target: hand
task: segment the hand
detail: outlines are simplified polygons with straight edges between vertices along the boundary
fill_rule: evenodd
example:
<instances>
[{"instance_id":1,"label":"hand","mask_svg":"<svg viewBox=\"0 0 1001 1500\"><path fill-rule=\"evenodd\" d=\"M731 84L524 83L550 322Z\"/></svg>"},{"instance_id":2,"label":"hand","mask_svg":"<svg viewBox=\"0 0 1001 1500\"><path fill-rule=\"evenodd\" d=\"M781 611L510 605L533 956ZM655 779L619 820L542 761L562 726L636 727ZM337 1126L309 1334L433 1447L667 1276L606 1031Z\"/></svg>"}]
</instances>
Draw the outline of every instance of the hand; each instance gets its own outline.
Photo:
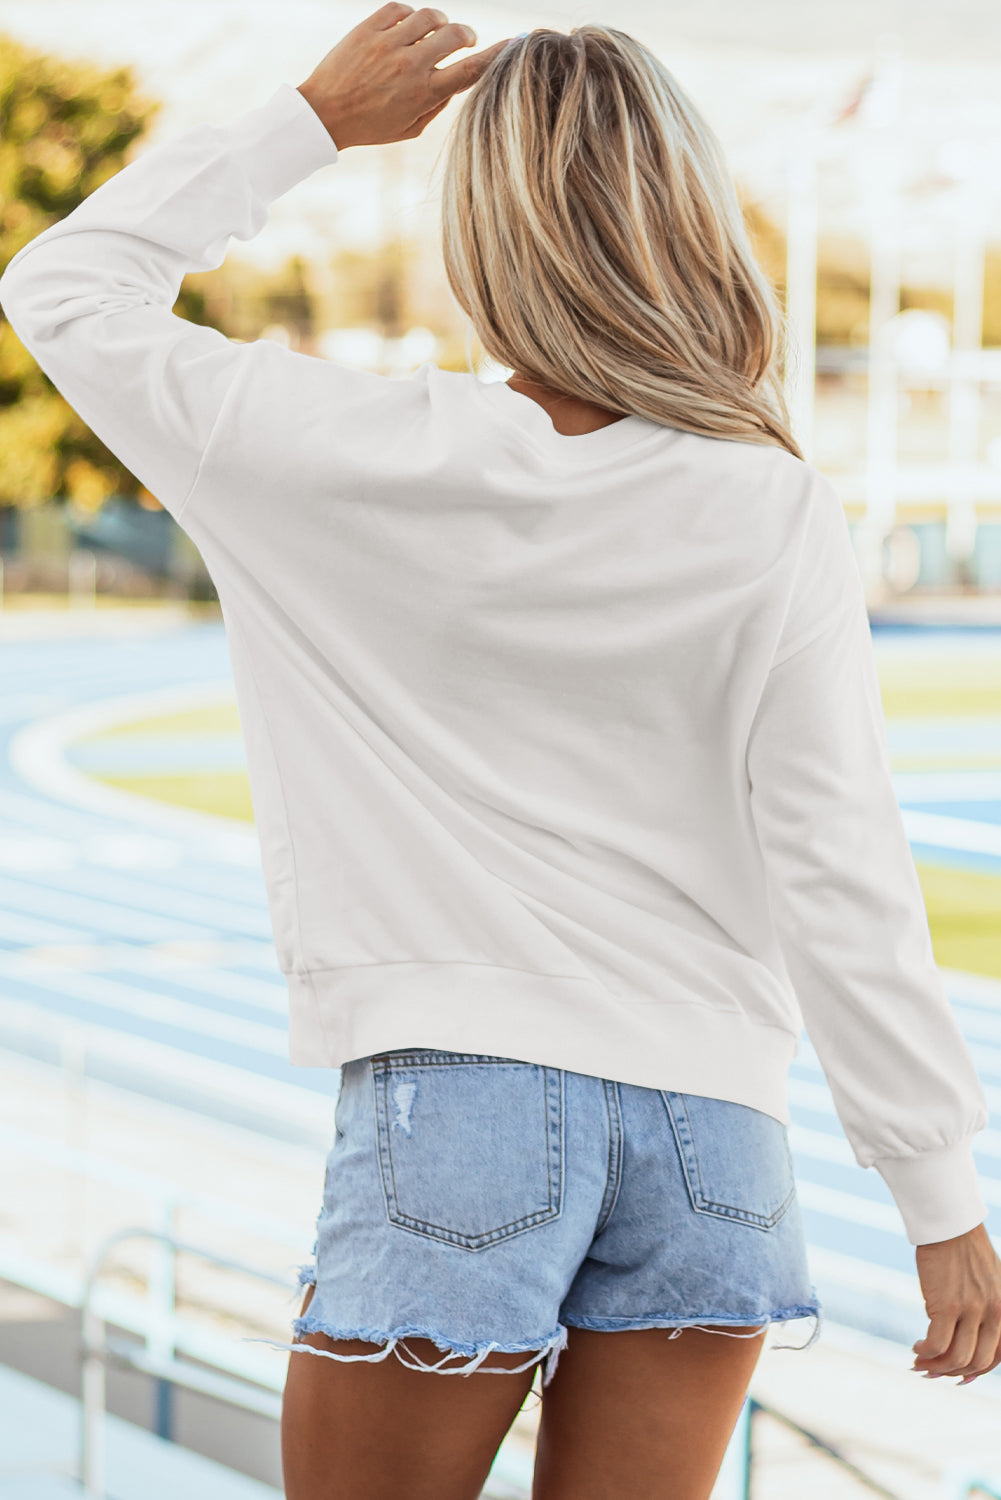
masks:
<instances>
[{"instance_id":1,"label":"hand","mask_svg":"<svg viewBox=\"0 0 1001 1500\"><path fill-rule=\"evenodd\" d=\"M441 69L435 65L458 48L475 45L477 35L471 26L449 22L442 11L426 7L419 9L391 0L350 30L343 39L325 56L299 90L321 119L339 151L353 145L376 144L416 138L457 92L470 88L505 44L507 39Z\"/></svg>"},{"instance_id":2,"label":"hand","mask_svg":"<svg viewBox=\"0 0 1001 1500\"><path fill-rule=\"evenodd\" d=\"M1001 1262L995 1252L984 1223L967 1232L948 1240L915 1247L918 1275L930 1322L928 1335L912 1345L917 1357L912 1368L933 1375L963 1375L962 1385L995 1368L1001 1361Z\"/></svg>"}]
</instances>

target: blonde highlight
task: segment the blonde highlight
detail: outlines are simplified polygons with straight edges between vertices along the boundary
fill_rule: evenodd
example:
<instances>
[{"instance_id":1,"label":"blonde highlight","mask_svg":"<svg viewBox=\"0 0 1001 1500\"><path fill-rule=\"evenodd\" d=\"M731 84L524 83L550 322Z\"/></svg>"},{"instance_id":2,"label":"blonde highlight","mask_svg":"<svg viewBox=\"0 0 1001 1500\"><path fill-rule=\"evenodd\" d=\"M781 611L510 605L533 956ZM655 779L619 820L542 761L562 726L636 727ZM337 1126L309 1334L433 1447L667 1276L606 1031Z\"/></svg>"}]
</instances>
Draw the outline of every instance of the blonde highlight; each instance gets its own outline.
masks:
<instances>
[{"instance_id":1,"label":"blonde highlight","mask_svg":"<svg viewBox=\"0 0 1001 1500\"><path fill-rule=\"evenodd\" d=\"M755 258L735 186L716 136L666 67L636 39L614 28L588 22L566 33L539 27L500 51L464 99L447 142L442 189L442 247L448 283L490 359L551 390L668 426L718 438L778 445L803 458L791 431L776 360L786 343L786 323L776 293Z\"/></svg>"}]
</instances>

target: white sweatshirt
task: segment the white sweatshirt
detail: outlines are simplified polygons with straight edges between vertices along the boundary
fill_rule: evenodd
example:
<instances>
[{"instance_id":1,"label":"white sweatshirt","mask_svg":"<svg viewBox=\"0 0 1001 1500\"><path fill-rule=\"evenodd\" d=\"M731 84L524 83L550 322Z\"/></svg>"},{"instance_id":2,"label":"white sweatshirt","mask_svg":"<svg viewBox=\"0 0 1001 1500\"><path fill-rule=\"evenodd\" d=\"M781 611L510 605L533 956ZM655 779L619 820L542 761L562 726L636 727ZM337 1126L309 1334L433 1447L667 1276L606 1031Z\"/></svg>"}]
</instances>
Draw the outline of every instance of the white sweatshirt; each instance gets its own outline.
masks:
<instances>
[{"instance_id":1,"label":"white sweatshirt","mask_svg":"<svg viewBox=\"0 0 1001 1500\"><path fill-rule=\"evenodd\" d=\"M219 593L234 674L277 956L289 986L291 1061L315 1067L407 1045L500 1055L642 1085L735 1100L789 1123L785 1080L805 1022L856 1160L881 1172L915 1245L956 1236L986 1218L970 1143L989 1118L984 1095L934 962L924 902L893 788L865 602L843 507L828 479L781 448L693 435L633 415L579 437L558 434L544 408L507 386L426 364L406 379L361 372L266 341L239 343L171 313L184 275L219 267L231 240L257 236L273 200L339 157L336 146L298 89L288 84L225 127L201 125L144 152L16 255L0 280L0 302L18 337L82 419L171 513L199 548Z\"/></svg>"}]
</instances>

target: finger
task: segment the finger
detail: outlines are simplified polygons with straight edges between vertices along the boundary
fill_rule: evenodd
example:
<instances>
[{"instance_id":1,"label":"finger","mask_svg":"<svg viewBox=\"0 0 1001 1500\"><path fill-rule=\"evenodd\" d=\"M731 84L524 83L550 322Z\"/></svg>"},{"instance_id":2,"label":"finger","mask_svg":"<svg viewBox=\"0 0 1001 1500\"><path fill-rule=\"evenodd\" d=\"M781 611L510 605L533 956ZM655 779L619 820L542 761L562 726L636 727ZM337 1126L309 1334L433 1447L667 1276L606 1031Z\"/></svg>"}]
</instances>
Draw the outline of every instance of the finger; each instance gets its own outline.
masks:
<instances>
[{"instance_id":1,"label":"finger","mask_svg":"<svg viewBox=\"0 0 1001 1500\"><path fill-rule=\"evenodd\" d=\"M949 1347L955 1330L957 1319L953 1313L936 1312L931 1316L928 1333L925 1338L916 1342L913 1347L916 1355L915 1367L942 1356Z\"/></svg>"},{"instance_id":2,"label":"finger","mask_svg":"<svg viewBox=\"0 0 1001 1500\"><path fill-rule=\"evenodd\" d=\"M968 1383L974 1379L978 1378L979 1374L986 1374L991 1372L1001 1364L1001 1347L1000 1345L998 1351L992 1361L981 1371L976 1374L971 1374L963 1378L960 1384L964 1383Z\"/></svg>"},{"instance_id":3,"label":"finger","mask_svg":"<svg viewBox=\"0 0 1001 1500\"><path fill-rule=\"evenodd\" d=\"M425 6L406 15L393 30L393 39L399 41L401 45L413 45L431 33L435 33L449 26L448 18L442 10Z\"/></svg>"},{"instance_id":4,"label":"finger","mask_svg":"<svg viewBox=\"0 0 1001 1500\"><path fill-rule=\"evenodd\" d=\"M411 54L427 66L433 66L450 54L460 48L465 48L475 45L477 36L473 26L461 23L450 23L428 34L415 43L411 50Z\"/></svg>"},{"instance_id":5,"label":"finger","mask_svg":"<svg viewBox=\"0 0 1001 1500\"><path fill-rule=\"evenodd\" d=\"M974 1351L966 1369L963 1373L963 1384L990 1370L997 1354L1000 1331L998 1321L994 1318L987 1318L981 1323Z\"/></svg>"},{"instance_id":6,"label":"finger","mask_svg":"<svg viewBox=\"0 0 1001 1500\"><path fill-rule=\"evenodd\" d=\"M389 0L389 2L378 9L362 24L369 25L377 30L388 30L394 27L405 17L412 13L414 8L404 3L400 0Z\"/></svg>"},{"instance_id":7,"label":"finger","mask_svg":"<svg viewBox=\"0 0 1001 1500\"><path fill-rule=\"evenodd\" d=\"M439 96L443 93L449 98L456 93L469 88L476 82L496 56L507 44L508 39L503 39L494 44L445 68L436 67L433 71L430 85L433 96Z\"/></svg>"},{"instance_id":8,"label":"finger","mask_svg":"<svg viewBox=\"0 0 1001 1500\"><path fill-rule=\"evenodd\" d=\"M971 1361L976 1345L980 1324L980 1317L967 1315L959 1319L948 1348L941 1354L928 1361L928 1369L932 1372L941 1375L962 1374Z\"/></svg>"}]
</instances>

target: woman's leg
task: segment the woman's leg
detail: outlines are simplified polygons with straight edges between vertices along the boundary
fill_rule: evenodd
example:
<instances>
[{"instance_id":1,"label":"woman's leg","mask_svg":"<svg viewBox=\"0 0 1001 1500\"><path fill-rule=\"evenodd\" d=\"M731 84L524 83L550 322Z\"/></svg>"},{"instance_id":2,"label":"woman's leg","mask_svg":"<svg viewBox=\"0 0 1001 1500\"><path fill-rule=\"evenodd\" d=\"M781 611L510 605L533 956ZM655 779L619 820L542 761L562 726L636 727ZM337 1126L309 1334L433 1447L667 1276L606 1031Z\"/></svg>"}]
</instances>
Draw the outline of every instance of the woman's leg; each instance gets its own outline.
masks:
<instances>
[{"instance_id":1,"label":"woman's leg","mask_svg":"<svg viewBox=\"0 0 1001 1500\"><path fill-rule=\"evenodd\" d=\"M282 1417L282 1460L286 1500L444 1500L477 1500L498 1449L531 1389L536 1366L511 1374L482 1374L483 1366L508 1367L524 1364L526 1355L493 1352L471 1375L444 1375L408 1368L392 1353L379 1362L343 1362L301 1352L290 1354ZM299 1341L345 1354L372 1353L376 1346L355 1340L334 1341L321 1334L307 1334ZM442 1352L430 1340L406 1339L404 1353L428 1363L442 1359ZM315 1289L310 1286L303 1303L304 1314Z\"/></svg>"},{"instance_id":2,"label":"woman's leg","mask_svg":"<svg viewBox=\"0 0 1001 1500\"><path fill-rule=\"evenodd\" d=\"M691 1500L709 1500L765 1337L734 1338L689 1327L672 1340L669 1328L599 1332L571 1327L552 1380L543 1392L532 1500ZM750 1328L731 1328L730 1333L747 1333Z\"/></svg>"}]
</instances>

